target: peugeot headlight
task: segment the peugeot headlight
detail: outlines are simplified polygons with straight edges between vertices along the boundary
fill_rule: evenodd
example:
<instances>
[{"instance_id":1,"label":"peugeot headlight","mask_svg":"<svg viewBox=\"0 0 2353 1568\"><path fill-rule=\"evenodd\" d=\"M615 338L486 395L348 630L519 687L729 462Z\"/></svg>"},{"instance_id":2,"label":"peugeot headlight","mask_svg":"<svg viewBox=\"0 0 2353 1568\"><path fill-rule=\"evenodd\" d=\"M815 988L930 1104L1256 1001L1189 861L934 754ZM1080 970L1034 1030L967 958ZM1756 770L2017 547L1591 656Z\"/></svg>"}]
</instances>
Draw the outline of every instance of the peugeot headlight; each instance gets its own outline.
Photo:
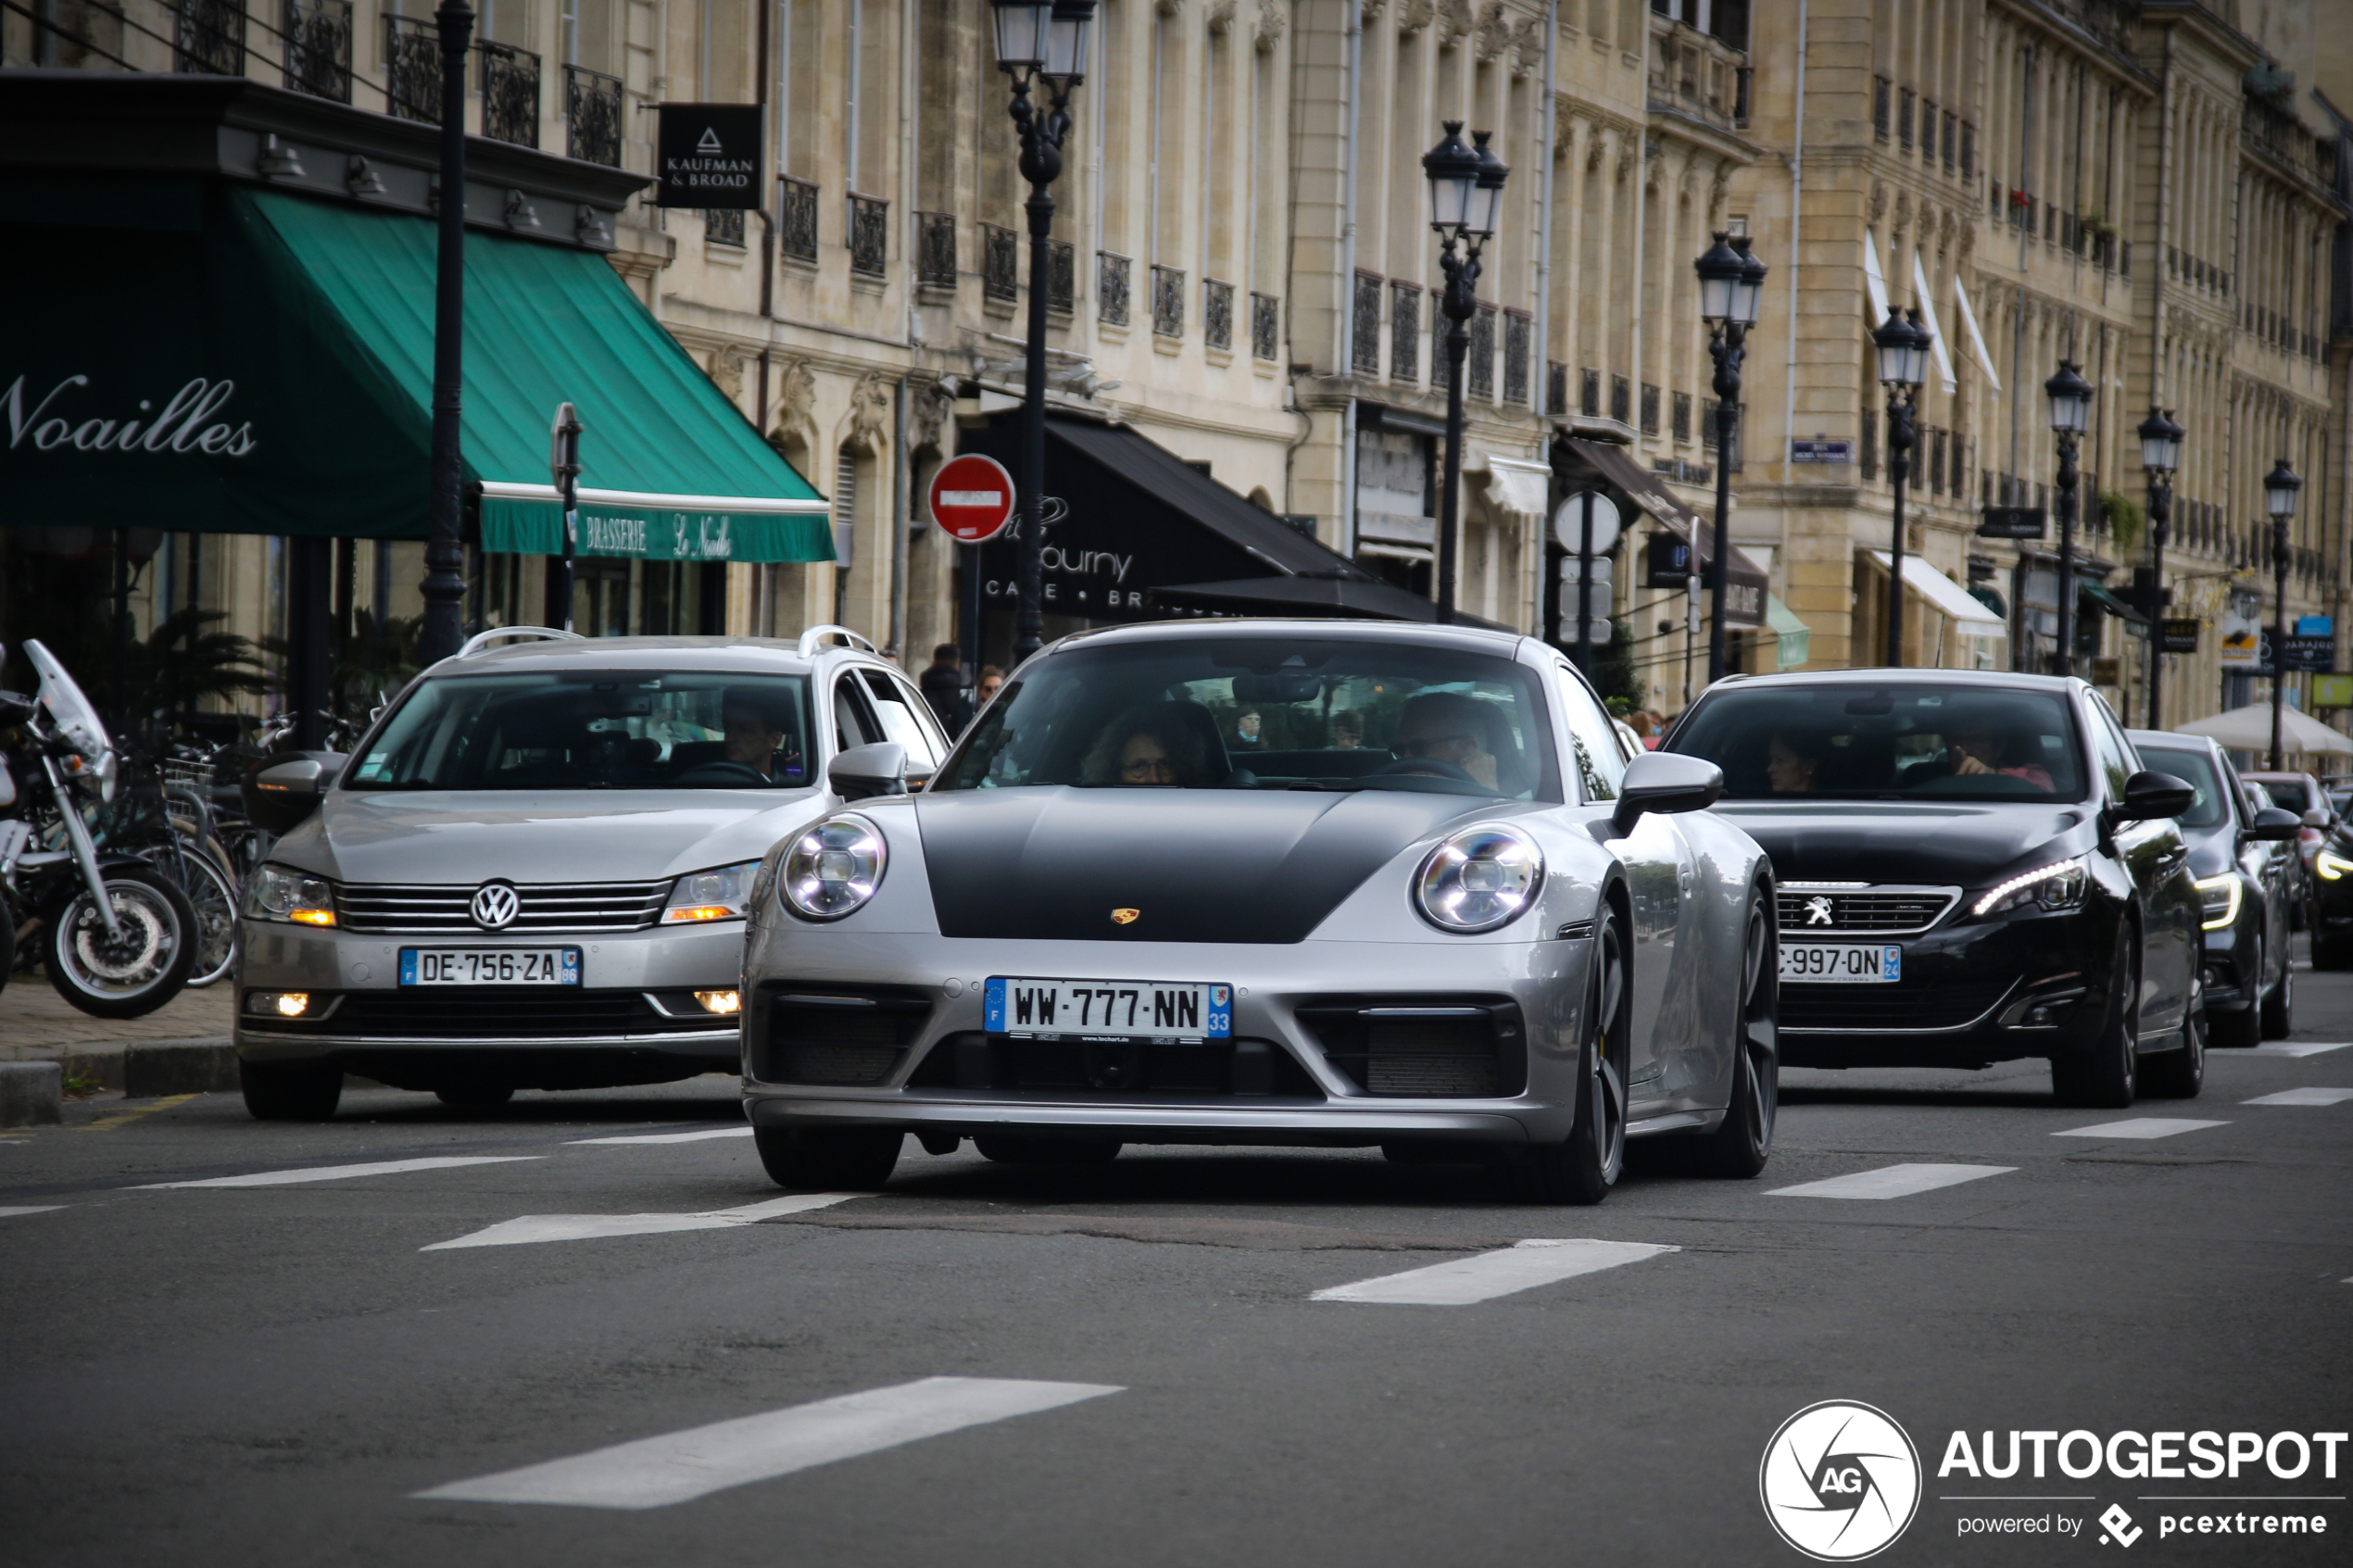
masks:
<instances>
[{"instance_id":1,"label":"peugeot headlight","mask_svg":"<svg viewBox=\"0 0 2353 1568\"><path fill-rule=\"evenodd\" d=\"M2200 897L2203 915L2202 929L2209 931L2226 928L2234 922L2239 911L2242 895L2242 881L2234 871L2212 877L2196 880L2195 885Z\"/></svg>"},{"instance_id":2,"label":"peugeot headlight","mask_svg":"<svg viewBox=\"0 0 2353 1568\"><path fill-rule=\"evenodd\" d=\"M1441 929L1463 935L1499 929L1523 913L1533 904L1543 877L1543 857L1534 842L1520 831L1503 825L1483 825L1458 832L1436 847L1423 861L1415 878L1415 903L1423 916Z\"/></svg>"},{"instance_id":3,"label":"peugeot headlight","mask_svg":"<svg viewBox=\"0 0 2353 1568\"><path fill-rule=\"evenodd\" d=\"M681 876L675 883L661 917L662 923L698 922L744 918L749 908L751 886L761 865L758 860L751 860Z\"/></svg>"},{"instance_id":4,"label":"peugeot headlight","mask_svg":"<svg viewBox=\"0 0 2353 1568\"><path fill-rule=\"evenodd\" d=\"M2053 911L2078 908L2082 904L2088 882L2087 861L2083 856L2046 865L2000 884L1982 896L1971 909L1974 915L1981 917L2007 911L2032 905Z\"/></svg>"},{"instance_id":5,"label":"peugeot headlight","mask_svg":"<svg viewBox=\"0 0 2353 1568\"><path fill-rule=\"evenodd\" d=\"M2353 860L2324 847L2318 852L2313 865L2317 873L2323 880L2333 881L2339 880L2353 871Z\"/></svg>"},{"instance_id":6,"label":"peugeot headlight","mask_svg":"<svg viewBox=\"0 0 2353 1568\"><path fill-rule=\"evenodd\" d=\"M785 857L778 881L782 898L794 911L811 920L828 921L845 917L866 904L876 893L887 869L887 850L884 835L870 821L854 813L834 815L802 832Z\"/></svg>"},{"instance_id":7,"label":"peugeot headlight","mask_svg":"<svg viewBox=\"0 0 2353 1568\"><path fill-rule=\"evenodd\" d=\"M265 863L256 871L247 890L245 913L250 917L329 928L337 924L333 885L328 880L283 866Z\"/></svg>"}]
</instances>

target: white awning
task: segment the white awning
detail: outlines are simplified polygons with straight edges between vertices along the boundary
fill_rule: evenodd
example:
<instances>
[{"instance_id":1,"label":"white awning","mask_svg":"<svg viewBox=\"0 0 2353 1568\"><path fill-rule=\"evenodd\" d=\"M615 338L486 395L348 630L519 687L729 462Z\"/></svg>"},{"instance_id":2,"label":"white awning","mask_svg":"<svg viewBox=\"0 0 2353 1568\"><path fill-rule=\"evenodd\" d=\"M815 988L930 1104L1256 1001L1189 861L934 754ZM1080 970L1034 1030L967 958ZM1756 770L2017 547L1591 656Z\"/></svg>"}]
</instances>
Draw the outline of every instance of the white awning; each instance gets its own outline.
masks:
<instances>
[{"instance_id":1,"label":"white awning","mask_svg":"<svg viewBox=\"0 0 2353 1568\"><path fill-rule=\"evenodd\" d=\"M1486 463L1488 475L1487 498L1490 505L1504 512L1541 518L1549 514L1549 490L1552 471L1549 464L1489 455Z\"/></svg>"},{"instance_id":2,"label":"white awning","mask_svg":"<svg viewBox=\"0 0 2353 1568\"><path fill-rule=\"evenodd\" d=\"M1890 305L1876 246L1869 229L1864 232L1864 264L1866 287L1872 312L1869 324L1874 329L1884 323L1889 314Z\"/></svg>"},{"instance_id":3,"label":"white awning","mask_svg":"<svg viewBox=\"0 0 2353 1568\"><path fill-rule=\"evenodd\" d=\"M1957 624L1963 635L2007 635L2008 628L2005 620L1919 557L1907 554L1903 561L1903 581L1906 588L1919 594ZM1890 551L1869 551L1870 558L1884 571L1892 569L1893 559Z\"/></svg>"}]
</instances>

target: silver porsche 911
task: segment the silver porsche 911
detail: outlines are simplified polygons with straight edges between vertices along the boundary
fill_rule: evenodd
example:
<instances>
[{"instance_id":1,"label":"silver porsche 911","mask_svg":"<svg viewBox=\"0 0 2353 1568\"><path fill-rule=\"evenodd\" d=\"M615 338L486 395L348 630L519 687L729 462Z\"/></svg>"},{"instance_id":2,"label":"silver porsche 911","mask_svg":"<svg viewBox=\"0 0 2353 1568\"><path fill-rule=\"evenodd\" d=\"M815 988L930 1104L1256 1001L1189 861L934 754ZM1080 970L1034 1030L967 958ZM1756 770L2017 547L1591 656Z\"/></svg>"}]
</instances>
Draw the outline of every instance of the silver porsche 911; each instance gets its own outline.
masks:
<instances>
[{"instance_id":1,"label":"silver porsche 911","mask_svg":"<svg viewBox=\"0 0 2353 1568\"><path fill-rule=\"evenodd\" d=\"M1777 1100L1775 905L1769 861L1746 834L1710 812L1721 772L1701 759L1628 752L1588 684L1545 644L1501 633L1349 622L1207 621L1095 630L1062 640L1025 664L920 793L909 795L887 746L837 759L830 782L848 805L769 852L752 890L746 940L743 1088L764 1168L786 1187L875 1187L888 1179L908 1133L937 1154L970 1136L986 1158L1016 1161L1107 1160L1127 1143L1380 1147L1391 1159L1492 1160L1526 1200L1595 1203L1618 1179L1629 1137L1683 1134L1712 1170L1754 1176L1768 1158Z\"/></svg>"}]
</instances>

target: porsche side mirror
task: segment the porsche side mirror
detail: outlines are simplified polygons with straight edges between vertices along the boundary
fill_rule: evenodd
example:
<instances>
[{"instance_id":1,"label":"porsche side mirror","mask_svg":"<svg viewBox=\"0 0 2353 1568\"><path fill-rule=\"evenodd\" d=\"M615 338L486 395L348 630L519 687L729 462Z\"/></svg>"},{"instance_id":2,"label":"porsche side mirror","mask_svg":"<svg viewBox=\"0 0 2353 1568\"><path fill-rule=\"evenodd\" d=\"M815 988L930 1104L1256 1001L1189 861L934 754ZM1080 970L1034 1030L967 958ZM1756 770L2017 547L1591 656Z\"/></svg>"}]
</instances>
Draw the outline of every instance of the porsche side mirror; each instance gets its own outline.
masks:
<instances>
[{"instance_id":1,"label":"porsche side mirror","mask_svg":"<svg viewBox=\"0 0 2353 1568\"><path fill-rule=\"evenodd\" d=\"M1723 793L1724 780L1720 766L1700 758L1667 752L1648 752L1633 759L1627 767L1611 822L1618 837L1629 834L1644 812L1680 813L1703 809L1714 804Z\"/></svg>"},{"instance_id":2,"label":"porsche side mirror","mask_svg":"<svg viewBox=\"0 0 2353 1568\"><path fill-rule=\"evenodd\" d=\"M906 747L897 743L875 743L841 752L829 764L826 776L829 789L847 803L869 797L907 793Z\"/></svg>"},{"instance_id":3,"label":"porsche side mirror","mask_svg":"<svg viewBox=\"0 0 2353 1568\"><path fill-rule=\"evenodd\" d=\"M2279 808L2265 808L2255 814L2247 836L2254 840L2280 842L2296 840L2310 813L2301 819L2295 813Z\"/></svg>"},{"instance_id":4,"label":"porsche side mirror","mask_svg":"<svg viewBox=\"0 0 2353 1568\"><path fill-rule=\"evenodd\" d=\"M2111 812L2114 819L2126 822L2177 817L2192 809L2196 800L2196 787L2177 777L2146 770L2129 776L2120 800Z\"/></svg>"}]
</instances>

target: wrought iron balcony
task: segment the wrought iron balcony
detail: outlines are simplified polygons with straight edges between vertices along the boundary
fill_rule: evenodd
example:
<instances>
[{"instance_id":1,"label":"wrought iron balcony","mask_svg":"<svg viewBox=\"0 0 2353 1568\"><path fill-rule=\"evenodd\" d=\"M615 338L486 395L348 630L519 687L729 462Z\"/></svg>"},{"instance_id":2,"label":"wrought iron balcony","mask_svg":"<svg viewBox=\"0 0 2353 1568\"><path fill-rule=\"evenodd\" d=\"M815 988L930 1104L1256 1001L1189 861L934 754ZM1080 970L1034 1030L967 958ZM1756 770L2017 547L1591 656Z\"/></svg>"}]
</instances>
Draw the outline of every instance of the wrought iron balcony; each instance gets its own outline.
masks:
<instances>
[{"instance_id":1,"label":"wrought iron balcony","mask_svg":"<svg viewBox=\"0 0 2353 1568\"><path fill-rule=\"evenodd\" d=\"M324 99L349 104L352 94L352 19L350 0L287 0L284 8L284 82L287 88Z\"/></svg>"},{"instance_id":2,"label":"wrought iron balcony","mask_svg":"<svg viewBox=\"0 0 2353 1568\"><path fill-rule=\"evenodd\" d=\"M1203 279L1203 314L1204 342L1208 347L1230 351L1232 340L1234 286L1230 283L1211 279Z\"/></svg>"},{"instance_id":3,"label":"wrought iron balcony","mask_svg":"<svg viewBox=\"0 0 2353 1568\"><path fill-rule=\"evenodd\" d=\"M1065 241L1050 241L1048 257L1049 270L1048 303L1051 309L1067 313L1075 308L1076 280L1075 243Z\"/></svg>"},{"instance_id":4,"label":"wrought iron balcony","mask_svg":"<svg viewBox=\"0 0 2353 1568\"><path fill-rule=\"evenodd\" d=\"M818 253L818 186L813 182L788 176L778 177L778 246L782 257L814 265Z\"/></svg>"},{"instance_id":5,"label":"wrought iron balcony","mask_svg":"<svg viewBox=\"0 0 2353 1568\"><path fill-rule=\"evenodd\" d=\"M917 232L917 277L919 284L925 287L953 289L957 282L957 245L955 219L953 213L922 212L915 213Z\"/></svg>"},{"instance_id":6,"label":"wrought iron balcony","mask_svg":"<svg viewBox=\"0 0 2353 1568\"><path fill-rule=\"evenodd\" d=\"M1151 309L1152 330L1156 335L1176 337L1183 334L1185 320L1185 270L1155 264L1152 268L1152 292Z\"/></svg>"},{"instance_id":7,"label":"wrought iron balcony","mask_svg":"<svg viewBox=\"0 0 2353 1568\"><path fill-rule=\"evenodd\" d=\"M1466 384L1467 396L1487 401L1493 400L1497 308L1491 305L1479 305L1468 325L1468 344Z\"/></svg>"},{"instance_id":8,"label":"wrought iron balcony","mask_svg":"<svg viewBox=\"0 0 2353 1568\"><path fill-rule=\"evenodd\" d=\"M747 233L746 211L738 209L704 209L706 239L710 242L741 247L745 245Z\"/></svg>"},{"instance_id":9,"label":"wrought iron balcony","mask_svg":"<svg viewBox=\"0 0 2353 1568\"><path fill-rule=\"evenodd\" d=\"M1567 365L1558 361L1547 361L1547 370L1545 413L1549 418L1562 418L1567 416L1568 404L1567 384Z\"/></svg>"},{"instance_id":10,"label":"wrought iron balcony","mask_svg":"<svg viewBox=\"0 0 2353 1568\"><path fill-rule=\"evenodd\" d=\"M1130 320L1130 285L1132 264L1130 257L1108 252L1098 252L1098 320L1103 324L1126 327Z\"/></svg>"},{"instance_id":11,"label":"wrought iron balcony","mask_svg":"<svg viewBox=\"0 0 2353 1568\"><path fill-rule=\"evenodd\" d=\"M389 111L397 117L422 123L438 125L440 118L440 50L435 26L430 19L388 16L383 19L385 32L384 50L385 91Z\"/></svg>"},{"instance_id":12,"label":"wrought iron balcony","mask_svg":"<svg viewBox=\"0 0 2353 1568\"><path fill-rule=\"evenodd\" d=\"M1279 340L1279 303L1276 296L1253 292L1251 295L1251 330L1252 350L1254 358L1271 362L1277 359Z\"/></svg>"},{"instance_id":13,"label":"wrought iron balcony","mask_svg":"<svg viewBox=\"0 0 2353 1568\"><path fill-rule=\"evenodd\" d=\"M245 40L245 16L243 0L182 0L175 11L173 70L185 74L243 75Z\"/></svg>"},{"instance_id":14,"label":"wrought iron balcony","mask_svg":"<svg viewBox=\"0 0 2353 1568\"><path fill-rule=\"evenodd\" d=\"M850 270L854 276L878 280L887 276L888 239L887 200L851 194L848 198L848 241L850 257Z\"/></svg>"},{"instance_id":15,"label":"wrought iron balcony","mask_svg":"<svg viewBox=\"0 0 2353 1568\"><path fill-rule=\"evenodd\" d=\"M540 119L540 56L513 46L484 40L474 44L481 60L480 89L483 96L482 132L486 138L530 148L538 147Z\"/></svg>"},{"instance_id":16,"label":"wrought iron balcony","mask_svg":"<svg viewBox=\"0 0 2353 1568\"><path fill-rule=\"evenodd\" d=\"M1384 282L1380 274L1360 270L1354 274L1351 320L1352 333L1352 369L1355 374L1371 377L1380 374L1380 317Z\"/></svg>"},{"instance_id":17,"label":"wrought iron balcony","mask_svg":"<svg viewBox=\"0 0 2353 1568\"><path fill-rule=\"evenodd\" d=\"M980 225L982 240L982 270L984 299L1010 304L1018 298L1019 247L1017 232L1010 227L985 223Z\"/></svg>"},{"instance_id":18,"label":"wrought iron balcony","mask_svg":"<svg viewBox=\"0 0 2353 1568\"><path fill-rule=\"evenodd\" d=\"M1533 317L1526 311L1513 310L1505 313L1504 350L1504 396L1506 403L1525 407L1529 402Z\"/></svg>"},{"instance_id":19,"label":"wrought iron balcony","mask_svg":"<svg viewBox=\"0 0 2353 1568\"><path fill-rule=\"evenodd\" d=\"M573 159L612 168L621 166L623 114L623 84L618 78L568 64L564 69L566 99L567 153Z\"/></svg>"},{"instance_id":20,"label":"wrought iron balcony","mask_svg":"<svg viewBox=\"0 0 2353 1568\"><path fill-rule=\"evenodd\" d=\"M1647 86L1648 107L1655 112L1676 112L1728 132L1746 122L1749 60L1746 52L1686 23L1654 14L1651 19L1654 48Z\"/></svg>"},{"instance_id":21,"label":"wrought iron balcony","mask_svg":"<svg viewBox=\"0 0 2353 1568\"><path fill-rule=\"evenodd\" d=\"M1422 329L1422 290L1418 285L1403 282L1390 283L1391 320L1390 380L1404 383L1417 383L1420 379L1419 347Z\"/></svg>"}]
</instances>

